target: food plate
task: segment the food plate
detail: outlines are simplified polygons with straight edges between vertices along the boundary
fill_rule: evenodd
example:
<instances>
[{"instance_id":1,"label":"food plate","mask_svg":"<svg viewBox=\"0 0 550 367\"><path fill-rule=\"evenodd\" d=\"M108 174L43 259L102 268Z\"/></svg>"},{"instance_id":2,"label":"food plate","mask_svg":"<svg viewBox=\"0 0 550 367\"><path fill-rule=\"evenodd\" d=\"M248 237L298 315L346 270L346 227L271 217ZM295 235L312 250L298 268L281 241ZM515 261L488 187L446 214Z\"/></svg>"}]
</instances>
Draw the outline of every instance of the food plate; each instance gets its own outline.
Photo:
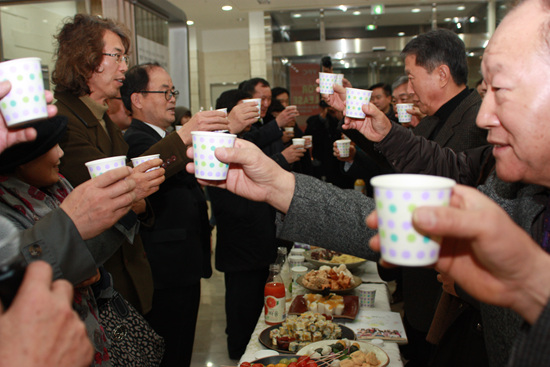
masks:
<instances>
[{"instance_id":1,"label":"food plate","mask_svg":"<svg viewBox=\"0 0 550 367\"><path fill-rule=\"evenodd\" d=\"M380 348L376 346L366 342L355 341L352 343L358 343L360 346L360 350L365 353L374 352L377 358L381 363L380 367L388 366L389 362L389 357L385 351ZM296 353L300 356L312 354L316 349L336 343L339 340L324 340L312 343L301 349Z\"/></svg>"},{"instance_id":2,"label":"food plate","mask_svg":"<svg viewBox=\"0 0 550 367\"><path fill-rule=\"evenodd\" d=\"M287 354L281 356L281 355L265 357L259 359L253 360L255 361L250 362L252 366L256 363L260 363L266 366L270 364L274 364L275 365L279 363L282 359L290 359L294 358L298 359L302 356L294 354L291 355ZM314 359L310 359L314 361L316 360Z\"/></svg>"},{"instance_id":3,"label":"food plate","mask_svg":"<svg viewBox=\"0 0 550 367\"><path fill-rule=\"evenodd\" d=\"M348 288L344 289L328 289L330 288L322 289L314 288L307 286L303 284L303 277L305 276L301 276L297 279L297 283L301 285L308 290L313 291L311 292L322 293L323 295L327 295L330 293L341 294L345 294L349 293L362 284L362 279L358 276L352 275L352 277L354 281L354 285Z\"/></svg>"},{"instance_id":4,"label":"food plate","mask_svg":"<svg viewBox=\"0 0 550 367\"><path fill-rule=\"evenodd\" d=\"M358 296L350 295L344 295L343 298L344 306L344 310L342 315L331 315L333 319L347 319L354 320L359 310L359 305ZM298 315L308 311L307 302L303 295L297 295L290 306L288 314L294 314Z\"/></svg>"},{"instance_id":5,"label":"food plate","mask_svg":"<svg viewBox=\"0 0 550 367\"><path fill-rule=\"evenodd\" d=\"M270 349L275 350L280 353L291 354L288 350L283 349L279 349L278 346L272 344L270 336L270 331L276 328L280 327L280 325L274 325L265 329L260 333L259 338L260 343L266 347ZM350 340L355 340L356 338L355 334L352 329L340 324L337 325L341 328L342 334L342 339L346 338Z\"/></svg>"},{"instance_id":6,"label":"food plate","mask_svg":"<svg viewBox=\"0 0 550 367\"><path fill-rule=\"evenodd\" d=\"M341 264L342 263L333 263L328 261L322 260L317 260L312 258L312 253L314 253L323 251L325 250L321 248L313 250L307 251L304 254L304 256L305 260L309 262L318 268L321 266L325 265L330 266L337 266ZM350 270L356 269L357 268L361 265L365 263L367 260L363 260L361 261L350 263L345 263L346 267Z\"/></svg>"}]
</instances>

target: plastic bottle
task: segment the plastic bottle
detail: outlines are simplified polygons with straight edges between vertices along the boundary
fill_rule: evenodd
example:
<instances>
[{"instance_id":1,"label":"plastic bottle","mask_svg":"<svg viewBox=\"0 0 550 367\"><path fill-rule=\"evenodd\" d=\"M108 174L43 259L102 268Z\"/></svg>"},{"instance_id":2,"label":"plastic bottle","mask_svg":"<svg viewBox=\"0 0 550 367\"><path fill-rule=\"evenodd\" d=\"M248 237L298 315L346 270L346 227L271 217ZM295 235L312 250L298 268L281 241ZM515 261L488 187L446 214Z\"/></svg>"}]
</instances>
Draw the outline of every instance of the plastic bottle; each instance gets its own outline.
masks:
<instances>
[{"instance_id":1,"label":"plastic bottle","mask_svg":"<svg viewBox=\"0 0 550 367\"><path fill-rule=\"evenodd\" d=\"M354 183L354 189L363 193L364 195L365 193L365 181L361 179L357 179Z\"/></svg>"},{"instance_id":2,"label":"plastic bottle","mask_svg":"<svg viewBox=\"0 0 550 367\"><path fill-rule=\"evenodd\" d=\"M286 318L286 307L285 286L279 273L280 269L279 264L270 264L270 274L267 280L264 290L264 303L265 323L271 325L281 324Z\"/></svg>"},{"instance_id":3,"label":"plastic bottle","mask_svg":"<svg viewBox=\"0 0 550 367\"><path fill-rule=\"evenodd\" d=\"M280 265L280 274L282 279L285 286L286 296L286 300L291 300L292 296L292 290L291 292L292 282L292 273L291 275L287 254L287 247L278 247L278 255L275 264Z\"/></svg>"}]
</instances>

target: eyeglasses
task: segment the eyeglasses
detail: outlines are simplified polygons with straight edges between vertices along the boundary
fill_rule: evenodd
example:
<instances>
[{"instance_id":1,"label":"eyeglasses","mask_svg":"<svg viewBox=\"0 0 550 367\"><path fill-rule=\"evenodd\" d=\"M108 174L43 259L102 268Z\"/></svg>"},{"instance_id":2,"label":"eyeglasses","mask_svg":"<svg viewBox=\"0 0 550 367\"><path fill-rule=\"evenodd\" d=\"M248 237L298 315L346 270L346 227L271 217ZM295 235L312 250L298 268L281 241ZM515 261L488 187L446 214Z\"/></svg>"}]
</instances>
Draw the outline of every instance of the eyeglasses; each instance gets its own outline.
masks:
<instances>
[{"instance_id":1,"label":"eyeglasses","mask_svg":"<svg viewBox=\"0 0 550 367\"><path fill-rule=\"evenodd\" d=\"M118 54L108 53L103 53L103 55L104 55L117 58L116 59L116 60L117 65L121 60L125 62L128 66L129 59L129 56L127 55Z\"/></svg>"},{"instance_id":2,"label":"eyeglasses","mask_svg":"<svg viewBox=\"0 0 550 367\"><path fill-rule=\"evenodd\" d=\"M166 101L170 101L173 96L176 100L177 99L180 93L178 90L167 90L165 91L141 91L138 93L163 93L165 97Z\"/></svg>"}]
</instances>

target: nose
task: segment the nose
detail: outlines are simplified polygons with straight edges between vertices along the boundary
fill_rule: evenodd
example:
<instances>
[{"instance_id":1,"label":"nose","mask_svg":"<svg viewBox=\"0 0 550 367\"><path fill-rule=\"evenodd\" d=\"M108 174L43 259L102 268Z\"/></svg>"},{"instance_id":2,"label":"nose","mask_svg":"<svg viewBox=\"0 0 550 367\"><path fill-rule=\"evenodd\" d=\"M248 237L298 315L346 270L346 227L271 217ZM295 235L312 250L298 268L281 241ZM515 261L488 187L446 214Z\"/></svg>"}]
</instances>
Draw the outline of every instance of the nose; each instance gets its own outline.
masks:
<instances>
[{"instance_id":1,"label":"nose","mask_svg":"<svg viewBox=\"0 0 550 367\"><path fill-rule=\"evenodd\" d=\"M121 60L118 65L119 67L119 71L123 73L124 73L128 70L128 66L127 62L126 62L123 60Z\"/></svg>"},{"instance_id":2,"label":"nose","mask_svg":"<svg viewBox=\"0 0 550 367\"><path fill-rule=\"evenodd\" d=\"M495 112L496 112L495 94L489 89L487 93L483 99L480 109L477 116L476 122L477 126L481 128L486 129L494 128L500 126L500 122Z\"/></svg>"},{"instance_id":3,"label":"nose","mask_svg":"<svg viewBox=\"0 0 550 367\"><path fill-rule=\"evenodd\" d=\"M409 79L407 83L407 93L410 94L415 94L415 93L411 80Z\"/></svg>"},{"instance_id":4,"label":"nose","mask_svg":"<svg viewBox=\"0 0 550 367\"><path fill-rule=\"evenodd\" d=\"M62 158L64 156L64 152L60 146L58 144L57 146L58 154L59 158Z\"/></svg>"}]
</instances>

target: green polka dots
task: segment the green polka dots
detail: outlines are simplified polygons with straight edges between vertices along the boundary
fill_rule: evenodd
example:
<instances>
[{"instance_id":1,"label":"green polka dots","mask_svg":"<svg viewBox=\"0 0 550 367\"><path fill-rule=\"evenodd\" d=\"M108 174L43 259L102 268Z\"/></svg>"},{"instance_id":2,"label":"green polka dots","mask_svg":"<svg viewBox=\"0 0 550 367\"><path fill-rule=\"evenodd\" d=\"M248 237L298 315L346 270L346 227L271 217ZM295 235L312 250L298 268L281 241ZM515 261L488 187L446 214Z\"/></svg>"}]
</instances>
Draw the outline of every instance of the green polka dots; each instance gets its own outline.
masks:
<instances>
[{"instance_id":1,"label":"green polka dots","mask_svg":"<svg viewBox=\"0 0 550 367\"><path fill-rule=\"evenodd\" d=\"M23 97L23 101L24 103L28 103L30 101L29 97L25 97L27 96Z\"/></svg>"},{"instance_id":2,"label":"green polka dots","mask_svg":"<svg viewBox=\"0 0 550 367\"><path fill-rule=\"evenodd\" d=\"M413 243L411 242L415 242L417 237L415 234L411 233L412 234L407 235L407 241Z\"/></svg>"},{"instance_id":3,"label":"green polka dots","mask_svg":"<svg viewBox=\"0 0 550 367\"><path fill-rule=\"evenodd\" d=\"M378 201L377 200L376 205L379 210L382 210L384 206L382 201Z\"/></svg>"},{"instance_id":4,"label":"green polka dots","mask_svg":"<svg viewBox=\"0 0 550 367\"><path fill-rule=\"evenodd\" d=\"M201 145L201 149L206 150L206 146L207 145L203 144Z\"/></svg>"},{"instance_id":5,"label":"green polka dots","mask_svg":"<svg viewBox=\"0 0 550 367\"><path fill-rule=\"evenodd\" d=\"M19 81L22 81L23 79L23 75L19 75L15 78Z\"/></svg>"},{"instance_id":6,"label":"green polka dots","mask_svg":"<svg viewBox=\"0 0 550 367\"><path fill-rule=\"evenodd\" d=\"M415 210L417 206L414 204L410 204L407 208L407 210L411 213Z\"/></svg>"},{"instance_id":7,"label":"green polka dots","mask_svg":"<svg viewBox=\"0 0 550 367\"><path fill-rule=\"evenodd\" d=\"M387 237L386 235L386 231L382 229L379 231L380 237L385 239Z\"/></svg>"}]
</instances>

